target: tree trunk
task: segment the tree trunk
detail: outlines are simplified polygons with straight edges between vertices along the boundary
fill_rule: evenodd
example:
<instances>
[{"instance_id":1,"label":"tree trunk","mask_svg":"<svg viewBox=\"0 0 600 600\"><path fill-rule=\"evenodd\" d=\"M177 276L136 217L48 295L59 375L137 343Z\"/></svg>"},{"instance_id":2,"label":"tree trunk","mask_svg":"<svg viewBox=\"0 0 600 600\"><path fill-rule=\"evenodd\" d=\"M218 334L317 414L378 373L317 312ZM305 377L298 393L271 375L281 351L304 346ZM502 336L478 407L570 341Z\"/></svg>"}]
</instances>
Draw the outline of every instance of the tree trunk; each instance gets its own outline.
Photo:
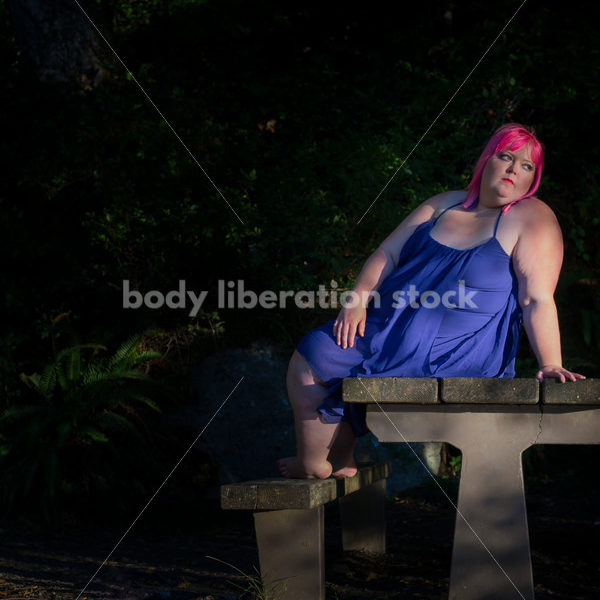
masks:
<instances>
[{"instance_id":1,"label":"tree trunk","mask_svg":"<svg viewBox=\"0 0 600 600\"><path fill-rule=\"evenodd\" d=\"M32 71L41 82L71 82L81 89L92 89L98 86L108 73L104 67L110 57L108 47L79 6L74 0L8 0L19 51L19 63L23 69ZM98 14L89 7L90 3L78 0L82 7L107 39L108 28L101 23Z\"/></svg>"}]
</instances>

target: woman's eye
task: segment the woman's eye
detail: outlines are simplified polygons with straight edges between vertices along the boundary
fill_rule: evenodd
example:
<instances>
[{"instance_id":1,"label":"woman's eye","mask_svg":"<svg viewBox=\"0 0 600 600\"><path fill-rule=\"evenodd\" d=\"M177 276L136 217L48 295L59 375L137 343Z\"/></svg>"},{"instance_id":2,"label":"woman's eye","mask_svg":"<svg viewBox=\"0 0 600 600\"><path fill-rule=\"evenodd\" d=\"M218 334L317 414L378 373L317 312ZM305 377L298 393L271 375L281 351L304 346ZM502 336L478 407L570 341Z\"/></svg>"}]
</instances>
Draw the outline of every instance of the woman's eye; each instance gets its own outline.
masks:
<instances>
[{"instance_id":1,"label":"woman's eye","mask_svg":"<svg viewBox=\"0 0 600 600\"><path fill-rule=\"evenodd\" d=\"M532 171L533 169L532 165L528 164L524 164L524 166L526 169L527 170Z\"/></svg>"}]
</instances>

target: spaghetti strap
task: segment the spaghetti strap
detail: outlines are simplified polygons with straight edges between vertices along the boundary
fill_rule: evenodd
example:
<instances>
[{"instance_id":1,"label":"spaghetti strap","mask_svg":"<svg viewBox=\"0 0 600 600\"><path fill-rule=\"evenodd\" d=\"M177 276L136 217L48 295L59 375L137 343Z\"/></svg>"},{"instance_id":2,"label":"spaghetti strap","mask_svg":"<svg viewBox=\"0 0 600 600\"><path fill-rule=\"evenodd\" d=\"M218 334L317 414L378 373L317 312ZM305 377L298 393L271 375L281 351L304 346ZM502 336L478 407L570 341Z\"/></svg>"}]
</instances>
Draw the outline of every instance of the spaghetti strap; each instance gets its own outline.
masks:
<instances>
[{"instance_id":1,"label":"spaghetti strap","mask_svg":"<svg viewBox=\"0 0 600 600\"><path fill-rule=\"evenodd\" d=\"M495 226L493 234L493 238L495 238L499 222L502 215L503 214L502 209L501 209L499 214L496 220Z\"/></svg>"},{"instance_id":2,"label":"spaghetti strap","mask_svg":"<svg viewBox=\"0 0 600 600\"><path fill-rule=\"evenodd\" d=\"M459 202L454 204L450 206L449 206L445 209L434 219L433 223L436 223L439 218L449 209L459 205L460 204L462 204L462 201Z\"/></svg>"},{"instance_id":3,"label":"spaghetti strap","mask_svg":"<svg viewBox=\"0 0 600 600\"><path fill-rule=\"evenodd\" d=\"M448 210L452 208L461 204L462 204L462 201L459 202L454 204L450 206L445 209L433 220L433 224L435 224L440 217ZM495 224L493 235L492 237L495 239L500 219L503 213L501 209L497 218Z\"/></svg>"}]
</instances>

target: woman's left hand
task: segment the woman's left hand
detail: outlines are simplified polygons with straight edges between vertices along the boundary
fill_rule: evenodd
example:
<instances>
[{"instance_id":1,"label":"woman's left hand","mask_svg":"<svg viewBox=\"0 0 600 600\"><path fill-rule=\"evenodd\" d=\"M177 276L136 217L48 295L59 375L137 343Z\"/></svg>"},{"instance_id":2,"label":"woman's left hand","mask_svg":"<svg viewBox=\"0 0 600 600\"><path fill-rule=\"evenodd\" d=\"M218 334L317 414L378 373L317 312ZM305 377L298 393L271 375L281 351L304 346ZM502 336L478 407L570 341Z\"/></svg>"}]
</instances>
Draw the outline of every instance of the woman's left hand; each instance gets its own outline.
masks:
<instances>
[{"instance_id":1,"label":"woman's left hand","mask_svg":"<svg viewBox=\"0 0 600 600\"><path fill-rule=\"evenodd\" d=\"M561 383L565 383L566 380L575 381L578 379L585 379L586 377L580 374L571 372L561 366L555 365L546 365L537 372L536 377L539 381L543 381L544 378L559 378Z\"/></svg>"}]
</instances>

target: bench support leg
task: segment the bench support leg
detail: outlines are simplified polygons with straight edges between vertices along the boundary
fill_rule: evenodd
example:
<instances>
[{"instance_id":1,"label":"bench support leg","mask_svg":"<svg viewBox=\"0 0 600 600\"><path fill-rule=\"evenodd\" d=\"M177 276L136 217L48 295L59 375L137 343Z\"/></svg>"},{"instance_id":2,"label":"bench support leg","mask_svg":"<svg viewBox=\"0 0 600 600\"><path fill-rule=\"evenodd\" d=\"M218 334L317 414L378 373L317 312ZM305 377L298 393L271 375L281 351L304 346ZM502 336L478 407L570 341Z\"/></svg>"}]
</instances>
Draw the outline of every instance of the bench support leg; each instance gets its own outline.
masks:
<instances>
[{"instance_id":1,"label":"bench support leg","mask_svg":"<svg viewBox=\"0 0 600 600\"><path fill-rule=\"evenodd\" d=\"M342 539L344 551L355 550L366 550L377 553L386 553L386 530L385 507L386 480L382 479L360 490L339 499L340 515L342 527Z\"/></svg>"},{"instance_id":2,"label":"bench support leg","mask_svg":"<svg viewBox=\"0 0 600 600\"><path fill-rule=\"evenodd\" d=\"M266 597L284 600L325 600L324 525L324 506L311 509L291 509L254 512L254 518L259 557L261 576L265 589L271 591Z\"/></svg>"}]
</instances>

